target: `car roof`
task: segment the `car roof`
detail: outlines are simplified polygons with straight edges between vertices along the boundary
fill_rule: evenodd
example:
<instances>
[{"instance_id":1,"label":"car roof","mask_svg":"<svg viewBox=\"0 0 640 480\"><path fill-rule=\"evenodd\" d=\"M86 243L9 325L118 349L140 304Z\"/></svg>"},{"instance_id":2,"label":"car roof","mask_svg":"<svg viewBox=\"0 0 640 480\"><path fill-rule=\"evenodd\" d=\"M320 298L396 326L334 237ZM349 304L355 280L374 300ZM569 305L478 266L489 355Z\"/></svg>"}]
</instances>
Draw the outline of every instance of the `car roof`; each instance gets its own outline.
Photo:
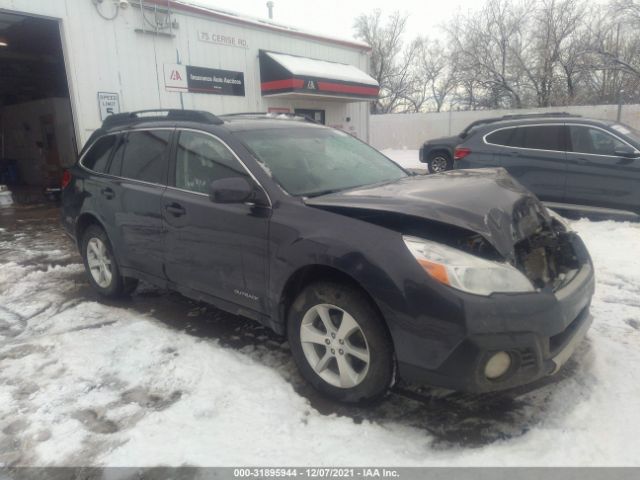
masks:
<instances>
[{"instance_id":1,"label":"car roof","mask_svg":"<svg viewBox=\"0 0 640 480\"><path fill-rule=\"evenodd\" d=\"M128 112L110 116L105 119L100 130L106 133L135 128L158 128L170 126L186 126L206 129L206 127L223 126L231 130L243 130L273 128L290 128L303 125L317 125L315 121L306 116L278 113L255 112L249 113L240 113L217 116L209 112L192 110L143 110L145 111Z\"/></svg>"},{"instance_id":2,"label":"car roof","mask_svg":"<svg viewBox=\"0 0 640 480\"><path fill-rule=\"evenodd\" d=\"M497 127L516 126L521 126L543 124L572 123L595 125L610 125L613 123L608 121L577 116L551 116L547 117L543 116L539 116L535 117L502 119L481 125L479 127L490 129Z\"/></svg>"},{"instance_id":3,"label":"car roof","mask_svg":"<svg viewBox=\"0 0 640 480\"><path fill-rule=\"evenodd\" d=\"M256 112L248 113L240 113L217 116L209 112L193 110L148 110L122 113L110 116L105 119L101 127L94 131L81 150L80 157L102 136L137 129L153 129L182 127L206 131L218 127L223 127L230 131L259 130L281 128L327 128L305 116L277 113Z\"/></svg>"}]
</instances>

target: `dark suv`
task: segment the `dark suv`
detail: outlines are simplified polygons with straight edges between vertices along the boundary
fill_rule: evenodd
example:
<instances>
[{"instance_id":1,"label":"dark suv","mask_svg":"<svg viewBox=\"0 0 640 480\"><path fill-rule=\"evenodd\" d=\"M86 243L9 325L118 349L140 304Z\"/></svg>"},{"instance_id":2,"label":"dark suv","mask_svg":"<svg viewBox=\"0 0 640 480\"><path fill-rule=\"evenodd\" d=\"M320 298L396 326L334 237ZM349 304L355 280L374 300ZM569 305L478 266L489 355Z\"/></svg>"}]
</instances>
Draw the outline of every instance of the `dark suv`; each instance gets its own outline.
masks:
<instances>
[{"instance_id":1,"label":"dark suv","mask_svg":"<svg viewBox=\"0 0 640 480\"><path fill-rule=\"evenodd\" d=\"M522 184L534 193L550 207L566 212L580 212L588 215L614 217L635 220L640 219L640 133L627 126L618 123L567 115L561 116L551 116L523 117L515 119L500 119L477 126L455 149L454 169L464 169L486 167L503 167Z\"/></svg>"},{"instance_id":2,"label":"dark suv","mask_svg":"<svg viewBox=\"0 0 640 480\"><path fill-rule=\"evenodd\" d=\"M396 376L468 391L491 391L524 384L559 370L590 326L589 306L594 287L593 267L582 240L503 170L459 171L433 176L412 176L374 149L347 134L300 119L284 119L255 114L219 117L204 112L170 111L163 114L123 114L109 118L91 138L79 161L64 177L62 219L64 227L77 242L92 286L104 296L130 294L140 279L261 322L287 337L295 360L303 376L320 391L339 400L353 402L381 397L393 383Z\"/></svg>"},{"instance_id":3,"label":"dark suv","mask_svg":"<svg viewBox=\"0 0 640 480\"><path fill-rule=\"evenodd\" d=\"M479 119L466 126L460 133L456 135L428 140L422 145L419 151L419 159L422 163L426 163L429 173L439 173L453 169L454 165L454 156L455 148L469 137L474 132L476 128L484 124L507 120L522 118L529 118L540 117L542 114L513 114L500 117ZM562 112L552 112L544 116L566 116L570 114Z\"/></svg>"}]
</instances>

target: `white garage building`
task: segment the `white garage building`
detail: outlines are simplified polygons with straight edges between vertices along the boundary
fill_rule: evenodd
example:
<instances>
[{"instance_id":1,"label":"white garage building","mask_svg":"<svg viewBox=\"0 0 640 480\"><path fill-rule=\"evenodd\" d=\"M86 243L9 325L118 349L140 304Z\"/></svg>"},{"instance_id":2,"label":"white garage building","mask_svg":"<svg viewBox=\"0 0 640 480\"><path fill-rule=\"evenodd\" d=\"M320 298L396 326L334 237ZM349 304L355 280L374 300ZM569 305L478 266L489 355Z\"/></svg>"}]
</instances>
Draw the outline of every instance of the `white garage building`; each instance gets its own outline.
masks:
<instances>
[{"instance_id":1,"label":"white garage building","mask_svg":"<svg viewBox=\"0 0 640 480\"><path fill-rule=\"evenodd\" d=\"M172 0L0 0L0 174L0 183L42 187L57 184L62 168L75 161L77 151L108 114L123 111L165 108L203 109L218 114L241 112L287 112L304 114L328 125L342 129L362 139L368 140L369 101L378 96L378 83L368 75L369 47L365 44L313 35L267 21L252 19Z\"/></svg>"}]
</instances>

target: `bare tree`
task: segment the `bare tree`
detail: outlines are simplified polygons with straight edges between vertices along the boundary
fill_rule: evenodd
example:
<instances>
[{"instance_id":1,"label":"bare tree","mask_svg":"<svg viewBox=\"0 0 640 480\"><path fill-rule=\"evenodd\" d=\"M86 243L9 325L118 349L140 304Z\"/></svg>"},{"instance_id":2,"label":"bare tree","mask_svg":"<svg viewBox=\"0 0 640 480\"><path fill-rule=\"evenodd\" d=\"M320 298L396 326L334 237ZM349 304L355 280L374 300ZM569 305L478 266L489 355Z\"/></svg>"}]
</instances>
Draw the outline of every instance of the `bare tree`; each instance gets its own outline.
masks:
<instances>
[{"instance_id":1,"label":"bare tree","mask_svg":"<svg viewBox=\"0 0 640 480\"><path fill-rule=\"evenodd\" d=\"M610 0L609 4L595 3L585 0L485 0L478 10L453 18L445 28L448 37L446 42L433 41L426 38L403 42L407 17L396 13L384 19L379 11L358 17L355 24L357 36L372 46L371 66L373 75L380 83L382 91L379 101L371 108L375 112L413 112L451 108L476 109L606 103L640 100L640 0Z\"/></svg>"},{"instance_id":2,"label":"bare tree","mask_svg":"<svg viewBox=\"0 0 640 480\"><path fill-rule=\"evenodd\" d=\"M412 102L417 111L421 110L424 105L430 104L436 112L440 112L444 105L445 101L458 86L457 71L457 53L442 45L438 40L432 41L427 38L422 38L417 48L416 59L416 67L414 71L414 88L412 94Z\"/></svg>"},{"instance_id":3,"label":"bare tree","mask_svg":"<svg viewBox=\"0 0 640 480\"><path fill-rule=\"evenodd\" d=\"M519 64L536 96L536 106L545 107L552 105L556 91L559 87L562 70L562 52L569 47L575 33L583 19L584 10L580 0L541 0L533 10L532 23L528 26L523 48L515 49L513 53Z\"/></svg>"},{"instance_id":4,"label":"bare tree","mask_svg":"<svg viewBox=\"0 0 640 480\"><path fill-rule=\"evenodd\" d=\"M493 107L508 106L518 108L522 107L520 88L522 76L515 53L523 46L521 36L524 30L526 12L522 5L505 0L489 0L480 11L462 19L459 26L449 30L449 34L458 52L462 63L476 73L477 77L490 96Z\"/></svg>"},{"instance_id":5,"label":"bare tree","mask_svg":"<svg viewBox=\"0 0 640 480\"><path fill-rule=\"evenodd\" d=\"M357 38L371 45L370 72L380 85L381 91L379 98L372 106L372 113L386 113L394 111L404 100L408 96L411 86L411 67L416 46L414 41L405 49L402 38L406 28L407 16L396 12L391 15L384 21L380 10L376 10L372 13L367 15L363 14L356 18L354 25Z\"/></svg>"}]
</instances>

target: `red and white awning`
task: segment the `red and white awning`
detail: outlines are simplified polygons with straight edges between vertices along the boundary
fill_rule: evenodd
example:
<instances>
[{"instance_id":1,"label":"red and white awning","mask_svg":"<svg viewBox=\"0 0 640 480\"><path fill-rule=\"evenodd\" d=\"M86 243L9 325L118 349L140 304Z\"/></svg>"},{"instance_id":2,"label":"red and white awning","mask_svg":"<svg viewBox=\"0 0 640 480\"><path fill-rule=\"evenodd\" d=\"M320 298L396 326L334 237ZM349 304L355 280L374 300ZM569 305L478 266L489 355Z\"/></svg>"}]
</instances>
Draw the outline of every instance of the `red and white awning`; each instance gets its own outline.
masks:
<instances>
[{"instance_id":1,"label":"red and white awning","mask_svg":"<svg viewBox=\"0 0 640 480\"><path fill-rule=\"evenodd\" d=\"M351 101L369 101L377 99L379 92L378 82L365 72L352 65L326 61L291 55L264 51L260 51L261 88L263 96L293 96L326 97Z\"/></svg>"}]
</instances>

